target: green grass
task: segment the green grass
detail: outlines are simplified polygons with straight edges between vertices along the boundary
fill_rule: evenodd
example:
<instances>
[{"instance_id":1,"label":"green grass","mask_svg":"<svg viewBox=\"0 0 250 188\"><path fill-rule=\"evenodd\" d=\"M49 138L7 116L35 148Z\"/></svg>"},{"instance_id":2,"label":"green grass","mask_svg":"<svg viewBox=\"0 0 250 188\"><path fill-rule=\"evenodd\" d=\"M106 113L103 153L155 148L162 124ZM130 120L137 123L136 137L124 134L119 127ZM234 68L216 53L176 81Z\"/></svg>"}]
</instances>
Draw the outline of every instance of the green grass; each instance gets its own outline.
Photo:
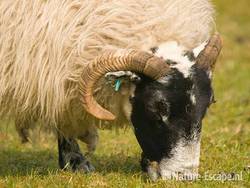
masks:
<instances>
[{"instance_id":1,"label":"green grass","mask_svg":"<svg viewBox=\"0 0 250 188\"><path fill-rule=\"evenodd\" d=\"M250 52L250 21L249 0L214 0L217 11L217 29L222 34L224 42L224 48L216 68L214 79L214 85L217 103L211 107L204 121L202 137L200 174L205 176L205 173L216 174L221 172L230 173L242 173L243 177L243 181L206 181L203 179L191 182L163 181L159 181L155 183L149 181L147 177L141 172L139 163L140 153L140 149L131 130L125 131L121 130L118 135L113 131L100 131L100 143L95 154L91 159L96 168L96 172L88 175L79 173L75 174L58 170L57 159L57 143L55 138L50 135L45 137L44 133L34 133L32 143L24 145L20 144L17 134L12 126L8 126L2 123L0 127L0 187L132 187L136 188L147 187L250 187L250 169L246 169L250 164ZM82 143L82 150L86 149Z\"/></svg>"}]
</instances>

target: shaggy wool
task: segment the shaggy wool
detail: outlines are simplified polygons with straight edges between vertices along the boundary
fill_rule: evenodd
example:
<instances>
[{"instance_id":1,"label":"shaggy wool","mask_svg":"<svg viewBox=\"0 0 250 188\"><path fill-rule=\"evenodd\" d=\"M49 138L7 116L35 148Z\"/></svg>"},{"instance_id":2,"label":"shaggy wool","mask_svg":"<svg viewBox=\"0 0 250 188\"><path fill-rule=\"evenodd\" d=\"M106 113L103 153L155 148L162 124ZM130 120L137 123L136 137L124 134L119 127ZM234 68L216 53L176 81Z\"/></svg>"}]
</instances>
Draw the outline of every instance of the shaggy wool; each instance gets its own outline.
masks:
<instances>
[{"instance_id":1,"label":"shaggy wool","mask_svg":"<svg viewBox=\"0 0 250 188\"><path fill-rule=\"evenodd\" d=\"M78 130L72 124L83 126L88 123L93 124L103 124L85 112L80 103L80 98L78 90L78 85L82 71L91 60L107 49L129 48L147 50L164 42L174 40L188 48L192 48L209 38L210 33L214 26L213 19L213 8L208 0L89 0L0 0L0 117L5 118L15 118L22 122L29 120L35 121L40 120L49 124L69 126L73 132ZM126 88L119 92L115 92L111 85L103 78L97 86L96 95L99 101L119 118L112 123L119 125L123 120L121 101L127 94Z\"/></svg>"}]
</instances>

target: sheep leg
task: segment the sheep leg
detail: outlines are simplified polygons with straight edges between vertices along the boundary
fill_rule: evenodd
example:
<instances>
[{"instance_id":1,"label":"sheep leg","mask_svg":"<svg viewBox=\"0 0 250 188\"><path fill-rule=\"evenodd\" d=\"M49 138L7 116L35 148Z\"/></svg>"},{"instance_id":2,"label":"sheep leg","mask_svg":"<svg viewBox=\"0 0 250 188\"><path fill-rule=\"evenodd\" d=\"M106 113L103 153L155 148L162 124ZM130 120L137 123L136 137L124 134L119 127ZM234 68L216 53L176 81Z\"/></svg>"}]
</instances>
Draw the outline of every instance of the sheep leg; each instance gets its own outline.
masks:
<instances>
[{"instance_id":1,"label":"sheep leg","mask_svg":"<svg viewBox=\"0 0 250 188\"><path fill-rule=\"evenodd\" d=\"M21 143L25 143L29 142L29 131L28 131L32 124L30 120L28 119L23 120L16 118L15 123L16 130L21 140Z\"/></svg>"},{"instance_id":2,"label":"sheep leg","mask_svg":"<svg viewBox=\"0 0 250 188\"><path fill-rule=\"evenodd\" d=\"M89 130L86 130L85 134L77 138L79 139L83 142L87 144L88 154L93 154L96 148L97 143L98 145L99 138L97 130L95 126L91 126L87 129Z\"/></svg>"},{"instance_id":3,"label":"sheep leg","mask_svg":"<svg viewBox=\"0 0 250 188\"><path fill-rule=\"evenodd\" d=\"M80 150L79 146L76 140L71 138L66 138L63 136L59 134L58 135L58 141L59 161L59 165L61 169L69 169L73 171L73 172L78 171L89 172L94 171L94 168L90 163L83 155Z\"/></svg>"}]
</instances>

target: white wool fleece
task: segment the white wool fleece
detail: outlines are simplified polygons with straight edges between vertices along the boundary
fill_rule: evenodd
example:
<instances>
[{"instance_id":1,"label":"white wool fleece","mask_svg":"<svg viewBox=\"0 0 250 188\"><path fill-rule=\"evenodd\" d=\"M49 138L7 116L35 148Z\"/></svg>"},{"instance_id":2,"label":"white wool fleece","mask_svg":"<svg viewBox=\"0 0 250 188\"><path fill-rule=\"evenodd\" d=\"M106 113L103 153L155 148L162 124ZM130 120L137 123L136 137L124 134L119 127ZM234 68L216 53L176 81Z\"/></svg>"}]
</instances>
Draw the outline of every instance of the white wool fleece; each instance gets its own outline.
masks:
<instances>
[{"instance_id":1,"label":"white wool fleece","mask_svg":"<svg viewBox=\"0 0 250 188\"><path fill-rule=\"evenodd\" d=\"M175 41L188 48L193 48L208 39L213 26L213 8L208 0L100 0L38 0L34 1L28 0L0 0L0 116L9 117L17 116L23 118L30 116L52 123L69 122L77 122L77 118L89 117L79 104L78 83L82 71L88 63L105 49L132 48L140 50L147 50L152 47L168 41ZM111 111L119 113L119 99L110 97L114 91L102 92L107 87L104 80L101 88L96 95ZM72 106L74 104L79 106Z\"/></svg>"}]
</instances>

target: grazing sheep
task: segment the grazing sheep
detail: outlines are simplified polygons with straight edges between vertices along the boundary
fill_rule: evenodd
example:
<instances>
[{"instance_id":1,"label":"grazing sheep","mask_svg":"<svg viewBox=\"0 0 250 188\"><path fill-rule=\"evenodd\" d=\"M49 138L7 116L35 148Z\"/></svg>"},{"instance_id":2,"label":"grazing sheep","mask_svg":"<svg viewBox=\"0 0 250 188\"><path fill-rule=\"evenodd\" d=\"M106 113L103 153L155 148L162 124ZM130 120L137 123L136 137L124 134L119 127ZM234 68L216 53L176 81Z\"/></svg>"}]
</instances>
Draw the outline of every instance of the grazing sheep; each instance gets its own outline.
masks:
<instances>
[{"instance_id":1,"label":"grazing sheep","mask_svg":"<svg viewBox=\"0 0 250 188\"><path fill-rule=\"evenodd\" d=\"M73 170L81 170L90 171L94 168L82 155L75 139L78 138L87 143L90 151L94 151L98 138L96 127L109 125L119 127L126 125L132 121L137 138L143 150L142 166L145 166L143 161L156 161L159 166L157 172L164 178L169 176L168 172L183 171L189 168L176 166L170 168L164 165L170 161L174 163L174 150L184 146L183 134L191 131L194 125L201 128L201 121L212 99L211 76L211 71L221 48L221 43L218 35L214 35L207 45L203 42L209 39L213 24L213 8L208 0L118 0L94 0L90 1L64 0L37 1L21 0L1 0L0 5L0 117L10 119L14 118L20 134L23 138L27 137L26 129L37 121L56 127L58 131L59 163L62 169L68 162ZM195 169L199 160L200 131L195 130L194 142L190 142L190 148L194 143L197 151L195 155ZM156 122L160 123L163 128L164 135L147 127L142 117L149 117L147 121L157 130ZM122 79L122 84L120 89L117 93L112 86L117 79ZM198 107L203 109L196 110L196 114L185 114L183 109L187 109L187 104L190 109ZM167 127L172 123L180 126L184 121L185 126L176 130ZM191 153L189 158L183 159L183 164L192 158ZM98 103L112 112L105 111ZM155 138L161 136L160 141ZM172 95L177 95L174 100ZM149 136L150 131L154 136ZM148 135L151 139L147 142ZM206 91L200 90L205 87ZM157 110L154 103L158 105ZM191 54L192 58L187 55Z\"/></svg>"}]
</instances>

